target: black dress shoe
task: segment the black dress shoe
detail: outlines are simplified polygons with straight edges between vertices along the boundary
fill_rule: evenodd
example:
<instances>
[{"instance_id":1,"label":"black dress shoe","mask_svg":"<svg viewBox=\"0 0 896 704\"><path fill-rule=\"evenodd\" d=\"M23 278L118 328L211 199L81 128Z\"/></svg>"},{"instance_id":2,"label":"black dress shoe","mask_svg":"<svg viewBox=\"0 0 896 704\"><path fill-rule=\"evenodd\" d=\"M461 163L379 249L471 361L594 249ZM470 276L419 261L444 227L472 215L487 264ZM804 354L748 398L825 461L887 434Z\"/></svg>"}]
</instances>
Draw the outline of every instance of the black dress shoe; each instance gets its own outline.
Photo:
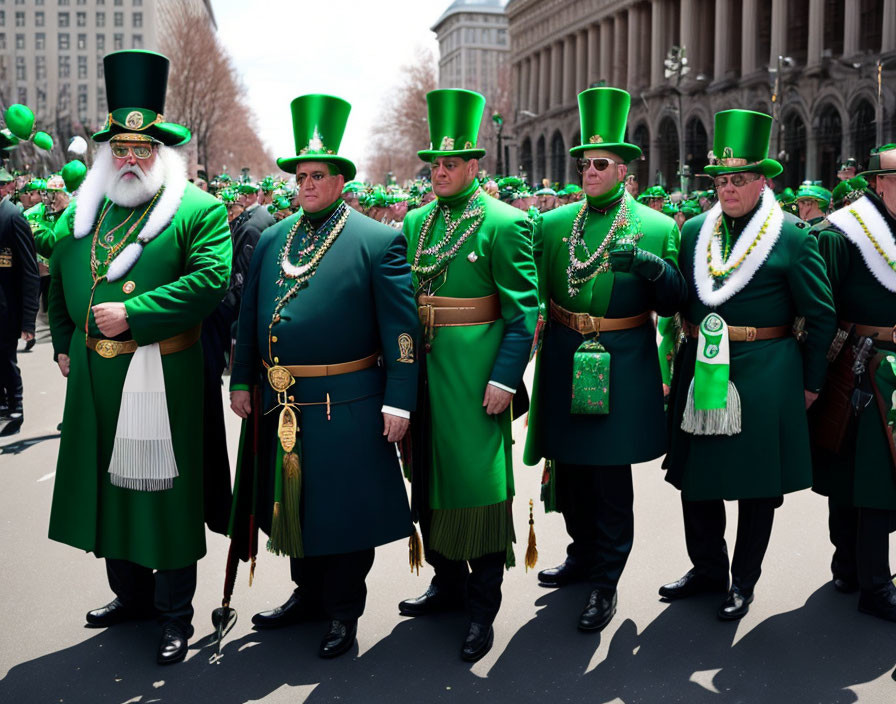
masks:
<instances>
[{"instance_id":1,"label":"black dress shoe","mask_svg":"<svg viewBox=\"0 0 896 704\"><path fill-rule=\"evenodd\" d=\"M661 597L671 600L681 599L702 593L724 593L728 591L728 582L727 577L723 580L711 578L694 572L694 570L689 570L683 577L671 583L666 584L659 588L658 592Z\"/></svg>"},{"instance_id":2,"label":"black dress shoe","mask_svg":"<svg viewBox=\"0 0 896 704\"><path fill-rule=\"evenodd\" d=\"M130 621L151 619L155 616L155 611L151 608L142 609L126 606L117 598L104 606L90 611L86 615L87 626L102 628Z\"/></svg>"},{"instance_id":3,"label":"black dress shoe","mask_svg":"<svg viewBox=\"0 0 896 704\"><path fill-rule=\"evenodd\" d=\"M555 567L542 570L538 574L538 579L540 584L544 586L557 587L577 582L583 581L587 576L588 570L572 561L568 559L561 564Z\"/></svg>"},{"instance_id":4,"label":"black dress shoe","mask_svg":"<svg viewBox=\"0 0 896 704\"><path fill-rule=\"evenodd\" d=\"M349 650L356 640L357 628L357 620L344 621L336 620L332 620L328 631L321 642L318 655L322 658L333 658L343 654Z\"/></svg>"},{"instance_id":5,"label":"black dress shoe","mask_svg":"<svg viewBox=\"0 0 896 704\"><path fill-rule=\"evenodd\" d=\"M896 588L891 581L887 584L872 591L867 591L863 590L860 595L858 605L858 610L863 613L869 614L885 620L896 621Z\"/></svg>"},{"instance_id":6,"label":"black dress shoe","mask_svg":"<svg viewBox=\"0 0 896 704\"><path fill-rule=\"evenodd\" d=\"M7 417L5 423L0 430L0 437L5 437L14 435L19 433L23 424L23 414L20 412L12 412Z\"/></svg>"},{"instance_id":7,"label":"black dress shoe","mask_svg":"<svg viewBox=\"0 0 896 704\"><path fill-rule=\"evenodd\" d=\"M585 608L579 618L578 623L578 630L586 632L599 631L606 627L616 612L617 602L617 595L614 590L611 594L606 590L596 589L591 592Z\"/></svg>"},{"instance_id":8,"label":"black dress shoe","mask_svg":"<svg viewBox=\"0 0 896 704\"><path fill-rule=\"evenodd\" d=\"M295 591L284 604L275 608L257 613L252 618L252 623L259 629L274 629L322 618L324 613L318 609L311 608Z\"/></svg>"},{"instance_id":9,"label":"black dress shoe","mask_svg":"<svg viewBox=\"0 0 896 704\"><path fill-rule=\"evenodd\" d=\"M164 625L157 653L157 663L161 665L166 665L181 662L186 656L188 649L188 639L191 634L187 632L183 626L176 622L170 621Z\"/></svg>"},{"instance_id":10,"label":"black dress shoe","mask_svg":"<svg viewBox=\"0 0 896 704\"><path fill-rule=\"evenodd\" d=\"M720 607L717 613L719 619L725 621L734 621L742 618L749 612L749 606L752 602L754 598L753 594L746 595L736 586L732 586L726 599Z\"/></svg>"},{"instance_id":11,"label":"black dress shoe","mask_svg":"<svg viewBox=\"0 0 896 704\"><path fill-rule=\"evenodd\" d=\"M846 594L851 594L857 592L859 589L858 581L853 578L853 579L835 576L832 581L834 588L839 592Z\"/></svg>"},{"instance_id":12,"label":"black dress shoe","mask_svg":"<svg viewBox=\"0 0 896 704\"><path fill-rule=\"evenodd\" d=\"M399 611L401 615L410 616L419 616L434 613L460 609L463 607L463 600L459 595L446 593L433 583L431 583L424 594L419 597L404 600L399 603Z\"/></svg>"},{"instance_id":13,"label":"black dress shoe","mask_svg":"<svg viewBox=\"0 0 896 704\"><path fill-rule=\"evenodd\" d=\"M470 628L461 650L461 659L467 662L476 662L487 654L491 649L493 644L494 634L493 627L489 625L474 623L470 623Z\"/></svg>"}]
</instances>

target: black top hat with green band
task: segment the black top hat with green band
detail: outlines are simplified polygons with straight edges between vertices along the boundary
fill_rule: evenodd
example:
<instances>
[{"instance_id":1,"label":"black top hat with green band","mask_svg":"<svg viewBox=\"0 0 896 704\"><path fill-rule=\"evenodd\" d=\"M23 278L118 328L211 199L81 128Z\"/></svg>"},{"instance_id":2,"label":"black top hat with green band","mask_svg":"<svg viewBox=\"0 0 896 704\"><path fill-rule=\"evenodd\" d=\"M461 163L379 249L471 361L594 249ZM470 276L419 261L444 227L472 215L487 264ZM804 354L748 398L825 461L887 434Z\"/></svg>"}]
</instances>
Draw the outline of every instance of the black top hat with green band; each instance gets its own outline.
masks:
<instances>
[{"instance_id":1,"label":"black top hat with green band","mask_svg":"<svg viewBox=\"0 0 896 704\"><path fill-rule=\"evenodd\" d=\"M486 103L484 96L472 91L460 89L437 89L426 94L431 142L429 149L418 151L418 156L423 160L429 162L438 157L458 156L467 159L478 159L485 155L486 150L477 147L478 133Z\"/></svg>"},{"instance_id":2,"label":"black top hat with green band","mask_svg":"<svg viewBox=\"0 0 896 704\"><path fill-rule=\"evenodd\" d=\"M92 136L96 142L105 142L118 135L125 135L134 140L149 139L170 146L186 144L191 138L190 130L181 125L165 121L164 114L169 66L168 58L158 53L139 50L126 50L108 54L103 58L107 100L110 112L102 129Z\"/></svg>"},{"instance_id":3,"label":"black top hat with green band","mask_svg":"<svg viewBox=\"0 0 896 704\"><path fill-rule=\"evenodd\" d=\"M357 168L349 159L337 155L344 133L351 107L347 101L337 97L320 94L308 94L294 99L291 103L291 108L296 156L276 159L278 166L284 171L294 174L299 163L306 161L315 161L333 164L347 181L354 178Z\"/></svg>"},{"instance_id":4,"label":"black top hat with green band","mask_svg":"<svg viewBox=\"0 0 896 704\"><path fill-rule=\"evenodd\" d=\"M630 96L625 90L609 87L595 87L579 93L578 97L582 144L571 148L570 155L577 156L586 151L598 149L609 151L617 155L626 163L640 157L642 153L640 147L624 142L627 119L630 106Z\"/></svg>"},{"instance_id":5,"label":"black top hat with green band","mask_svg":"<svg viewBox=\"0 0 896 704\"><path fill-rule=\"evenodd\" d=\"M716 113L715 120L713 148L709 156L710 163L705 168L705 173L710 176L727 173L746 172L756 172L771 179L783 171L783 167L778 161L768 158L769 140L772 124L772 117L766 114L747 110L733 109Z\"/></svg>"}]
</instances>

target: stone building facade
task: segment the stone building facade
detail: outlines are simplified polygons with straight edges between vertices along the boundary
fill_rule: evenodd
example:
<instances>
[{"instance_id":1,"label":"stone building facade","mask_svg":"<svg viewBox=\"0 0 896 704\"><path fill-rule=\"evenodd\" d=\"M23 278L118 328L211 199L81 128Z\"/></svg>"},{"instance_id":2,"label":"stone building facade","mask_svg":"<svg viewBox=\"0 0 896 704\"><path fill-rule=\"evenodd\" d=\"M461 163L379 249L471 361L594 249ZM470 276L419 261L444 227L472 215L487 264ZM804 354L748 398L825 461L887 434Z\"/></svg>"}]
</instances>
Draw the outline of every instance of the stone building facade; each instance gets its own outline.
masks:
<instances>
[{"instance_id":1,"label":"stone building facade","mask_svg":"<svg viewBox=\"0 0 896 704\"><path fill-rule=\"evenodd\" d=\"M644 158L630 166L643 188L659 181L677 188L680 148L692 173L700 174L710 147L714 112L730 108L756 109L775 116L770 149L785 165L782 183L792 186L809 177L833 185L838 161L852 155L865 162L870 148L896 136L896 0L513 0L505 7L509 22L514 110L511 168L525 172L530 183L546 177L559 183L579 179L567 149L580 142L576 94L589 86L601 84L625 88L632 96L627 139L643 148ZM679 82L665 76L664 60L673 46L684 47L690 71ZM683 146L679 142L679 123L684 125ZM707 185L698 178L691 188Z\"/></svg>"}]
</instances>

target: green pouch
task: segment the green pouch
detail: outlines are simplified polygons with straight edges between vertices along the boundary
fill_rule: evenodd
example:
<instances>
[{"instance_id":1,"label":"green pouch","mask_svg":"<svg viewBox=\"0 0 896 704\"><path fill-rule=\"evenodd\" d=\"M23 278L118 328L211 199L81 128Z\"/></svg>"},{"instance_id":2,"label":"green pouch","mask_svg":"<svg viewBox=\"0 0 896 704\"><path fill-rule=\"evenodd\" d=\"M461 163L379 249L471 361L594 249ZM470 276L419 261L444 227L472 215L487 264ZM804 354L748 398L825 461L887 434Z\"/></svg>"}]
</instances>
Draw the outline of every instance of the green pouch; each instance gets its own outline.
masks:
<instances>
[{"instance_id":1,"label":"green pouch","mask_svg":"<svg viewBox=\"0 0 896 704\"><path fill-rule=\"evenodd\" d=\"M609 399L610 367L611 355L595 338L584 340L574 354L573 362L571 414L594 414L607 415L610 410Z\"/></svg>"}]
</instances>

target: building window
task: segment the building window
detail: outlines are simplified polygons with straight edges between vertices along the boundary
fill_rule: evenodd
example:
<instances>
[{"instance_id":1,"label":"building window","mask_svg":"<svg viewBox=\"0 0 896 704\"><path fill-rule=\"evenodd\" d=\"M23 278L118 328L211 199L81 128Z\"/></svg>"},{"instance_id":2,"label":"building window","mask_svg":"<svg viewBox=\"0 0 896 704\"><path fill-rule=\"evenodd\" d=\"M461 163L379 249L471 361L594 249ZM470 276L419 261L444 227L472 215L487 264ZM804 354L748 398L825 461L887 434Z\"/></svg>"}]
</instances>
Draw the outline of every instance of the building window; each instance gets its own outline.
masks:
<instances>
[{"instance_id":1,"label":"building window","mask_svg":"<svg viewBox=\"0 0 896 704\"><path fill-rule=\"evenodd\" d=\"M122 6L123 4L123 0L114 0L114 5L117 6Z\"/></svg>"},{"instance_id":2,"label":"building window","mask_svg":"<svg viewBox=\"0 0 896 704\"><path fill-rule=\"evenodd\" d=\"M25 13L18 10L15 14L15 27L25 27Z\"/></svg>"},{"instance_id":3,"label":"building window","mask_svg":"<svg viewBox=\"0 0 896 704\"><path fill-rule=\"evenodd\" d=\"M36 0L36 2L35 4L39 6L43 6L44 4L44 0Z\"/></svg>"},{"instance_id":4,"label":"building window","mask_svg":"<svg viewBox=\"0 0 896 704\"><path fill-rule=\"evenodd\" d=\"M143 38L141 34L134 34L132 37L132 49L143 49Z\"/></svg>"},{"instance_id":5,"label":"building window","mask_svg":"<svg viewBox=\"0 0 896 704\"><path fill-rule=\"evenodd\" d=\"M37 80L41 80L46 79L47 75L46 66L46 56L35 56L35 74Z\"/></svg>"},{"instance_id":6,"label":"building window","mask_svg":"<svg viewBox=\"0 0 896 704\"><path fill-rule=\"evenodd\" d=\"M70 56L66 55L60 55L58 58L58 73L60 78L70 78Z\"/></svg>"},{"instance_id":7,"label":"building window","mask_svg":"<svg viewBox=\"0 0 896 704\"><path fill-rule=\"evenodd\" d=\"M104 64L101 58L97 60L97 78L101 80L104 78Z\"/></svg>"},{"instance_id":8,"label":"building window","mask_svg":"<svg viewBox=\"0 0 896 704\"><path fill-rule=\"evenodd\" d=\"M16 40L15 42L17 50L25 50L25 34L16 34Z\"/></svg>"},{"instance_id":9,"label":"building window","mask_svg":"<svg viewBox=\"0 0 896 704\"><path fill-rule=\"evenodd\" d=\"M98 28L105 27L105 12L96 12L96 25Z\"/></svg>"},{"instance_id":10,"label":"building window","mask_svg":"<svg viewBox=\"0 0 896 704\"><path fill-rule=\"evenodd\" d=\"M44 32L39 32L35 34L35 51L44 51L46 48L46 36Z\"/></svg>"},{"instance_id":11,"label":"building window","mask_svg":"<svg viewBox=\"0 0 896 704\"><path fill-rule=\"evenodd\" d=\"M35 26L40 27L45 26L45 13L42 11L37 11L35 14Z\"/></svg>"},{"instance_id":12,"label":"building window","mask_svg":"<svg viewBox=\"0 0 896 704\"><path fill-rule=\"evenodd\" d=\"M123 12L114 12L114 27L123 27L124 25L123 16Z\"/></svg>"},{"instance_id":13,"label":"building window","mask_svg":"<svg viewBox=\"0 0 896 704\"><path fill-rule=\"evenodd\" d=\"M25 58L21 56L16 56L16 79L19 81L26 81L26 75Z\"/></svg>"},{"instance_id":14,"label":"building window","mask_svg":"<svg viewBox=\"0 0 896 704\"><path fill-rule=\"evenodd\" d=\"M5 33L0 33L0 50L5 50L6 48L6 37Z\"/></svg>"},{"instance_id":15,"label":"building window","mask_svg":"<svg viewBox=\"0 0 896 704\"><path fill-rule=\"evenodd\" d=\"M106 103L105 94L100 90L97 96L97 114L102 116L106 114L108 111Z\"/></svg>"},{"instance_id":16,"label":"building window","mask_svg":"<svg viewBox=\"0 0 896 704\"><path fill-rule=\"evenodd\" d=\"M44 115L47 109L46 90L40 87L37 88L36 110L38 115Z\"/></svg>"},{"instance_id":17,"label":"building window","mask_svg":"<svg viewBox=\"0 0 896 704\"><path fill-rule=\"evenodd\" d=\"M76 23L78 27L86 27L86 12L76 12Z\"/></svg>"},{"instance_id":18,"label":"building window","mask_svg":"<svg viewBox=\"0 0 896 704\"><path fill-rule=\"evenodd\" d=\"M27 88L20 86L17 90L18 98L18 102L22 104L27 104L28 100L27 99Z\"/></svg>"},{"instance_id":19,"label":"building window","mask_svg":"<svg viewBox=\"0 0 896 704\"><path fill-rule=\"evenodd\" d=\"M113 48L116 50L121 50L123 47L123 34L115 34L113 38Z\"/></svg>"},{"instance_id":20,"label":"building window","mask_svg":"<svg viewBox=\"0 0 896 704\"><path fill-rule=\"evenodd\" d=\"M105 34L96 34L96 45L97 51L105 51Z\"/></svg>"},{"instance_id":21,"label":"building window","mask_svg":"<svg viewBox=\"0 0 896 704\"><path fill-rule=\"evenodd\" d=\"M70 16L68 12L58 12L58 27L69 27L70 23Z\"/></svg>"},{"instance_id":22,"label":"building window","mask_svg":"<svg viewBox=\"0 0 896 704\"><path fill-rule=\"evenodd\" d=\"M69 107L69 101L70 87L68 83L65 83L60 86L58 100L58 112L63 115L67 114Z\"/></svg>"},{"instance_id":23,"label":"building window","mask_svg":"<svg viewBox=\"0 0 896 704\"><path fill-rule=\"evenodd\" d=\"M87 57L82 55L78 57L78 80L84 80L88 78Z\"/></svg>"},{"instance_id":24,"label":"building window","mask_svg":"<svg viewBox=\"0 0 896 704\"><path fill-rule=\"evenodd\" d=\"M58 5L63 6L67 6L70 4L69 0L58 0Z\"/></svg>"},{"instance_id":25,"label":"building window","mask_svg":"<svg viewBox=\"0 0 896 704\"><path fill-rule=\"evenodd\" d=\"M84 5L86 4L86 0L77 0L77 5Z\"/></svg>"},{"instance_id":26,"label":"building window","mask_svg":"<svg viewBox=\"0 0 896 704\"><path fill-rule=\"evenodd\" d=\"M0 25L6 26L5 25L5 11L1 10L0 11Z\"/></svg>"},{"instance_id":27,"label":"building window","mask_svg":"<svg viewBox=\"0 0 896 704\"><path fill-rule=\"evenodd\" d=\"M70 50L70 38L68 33L59 33L58 36L58 50Z\"/></svg>"},{"instance_id":28,"label":"building window","mask_svg":"<svg viewBox=\"0 0 896 704\"><path fill-rule=\"evenodd\" d=\"M142 28L142 12L134 12L132 16L132 26L135 28Z\"/></svg>"},{"instance_id":29,"label":"building window","mask_svg":"<svg viewBox=\"0 0 896 704\"><path fill-rule=\"evenodd\" d=\"M142 6L142 0L133 0L133 6L137 7L138 6Z\"/></svg>"},{"instance_id":30,"label":"building window","mask_svg":"<svg viewBox=\"0 0 896 704\"><path fill-rule=\"evenodd\" d=\"M86 50L87 46L87 34L78 34L77 48L80 50Z\"/></svg>"},{"instance_id":31,"label":"building window","mask_svg":"<svg viewBox=\"0 0 896 704\"><path fill-rule=\"evenodd\" d=\"M88 88L86 84L80 84L78 87L78 91L77 108L79 120L83 123L87 121L87 110Z\"/></svg>"}]
</instances>

